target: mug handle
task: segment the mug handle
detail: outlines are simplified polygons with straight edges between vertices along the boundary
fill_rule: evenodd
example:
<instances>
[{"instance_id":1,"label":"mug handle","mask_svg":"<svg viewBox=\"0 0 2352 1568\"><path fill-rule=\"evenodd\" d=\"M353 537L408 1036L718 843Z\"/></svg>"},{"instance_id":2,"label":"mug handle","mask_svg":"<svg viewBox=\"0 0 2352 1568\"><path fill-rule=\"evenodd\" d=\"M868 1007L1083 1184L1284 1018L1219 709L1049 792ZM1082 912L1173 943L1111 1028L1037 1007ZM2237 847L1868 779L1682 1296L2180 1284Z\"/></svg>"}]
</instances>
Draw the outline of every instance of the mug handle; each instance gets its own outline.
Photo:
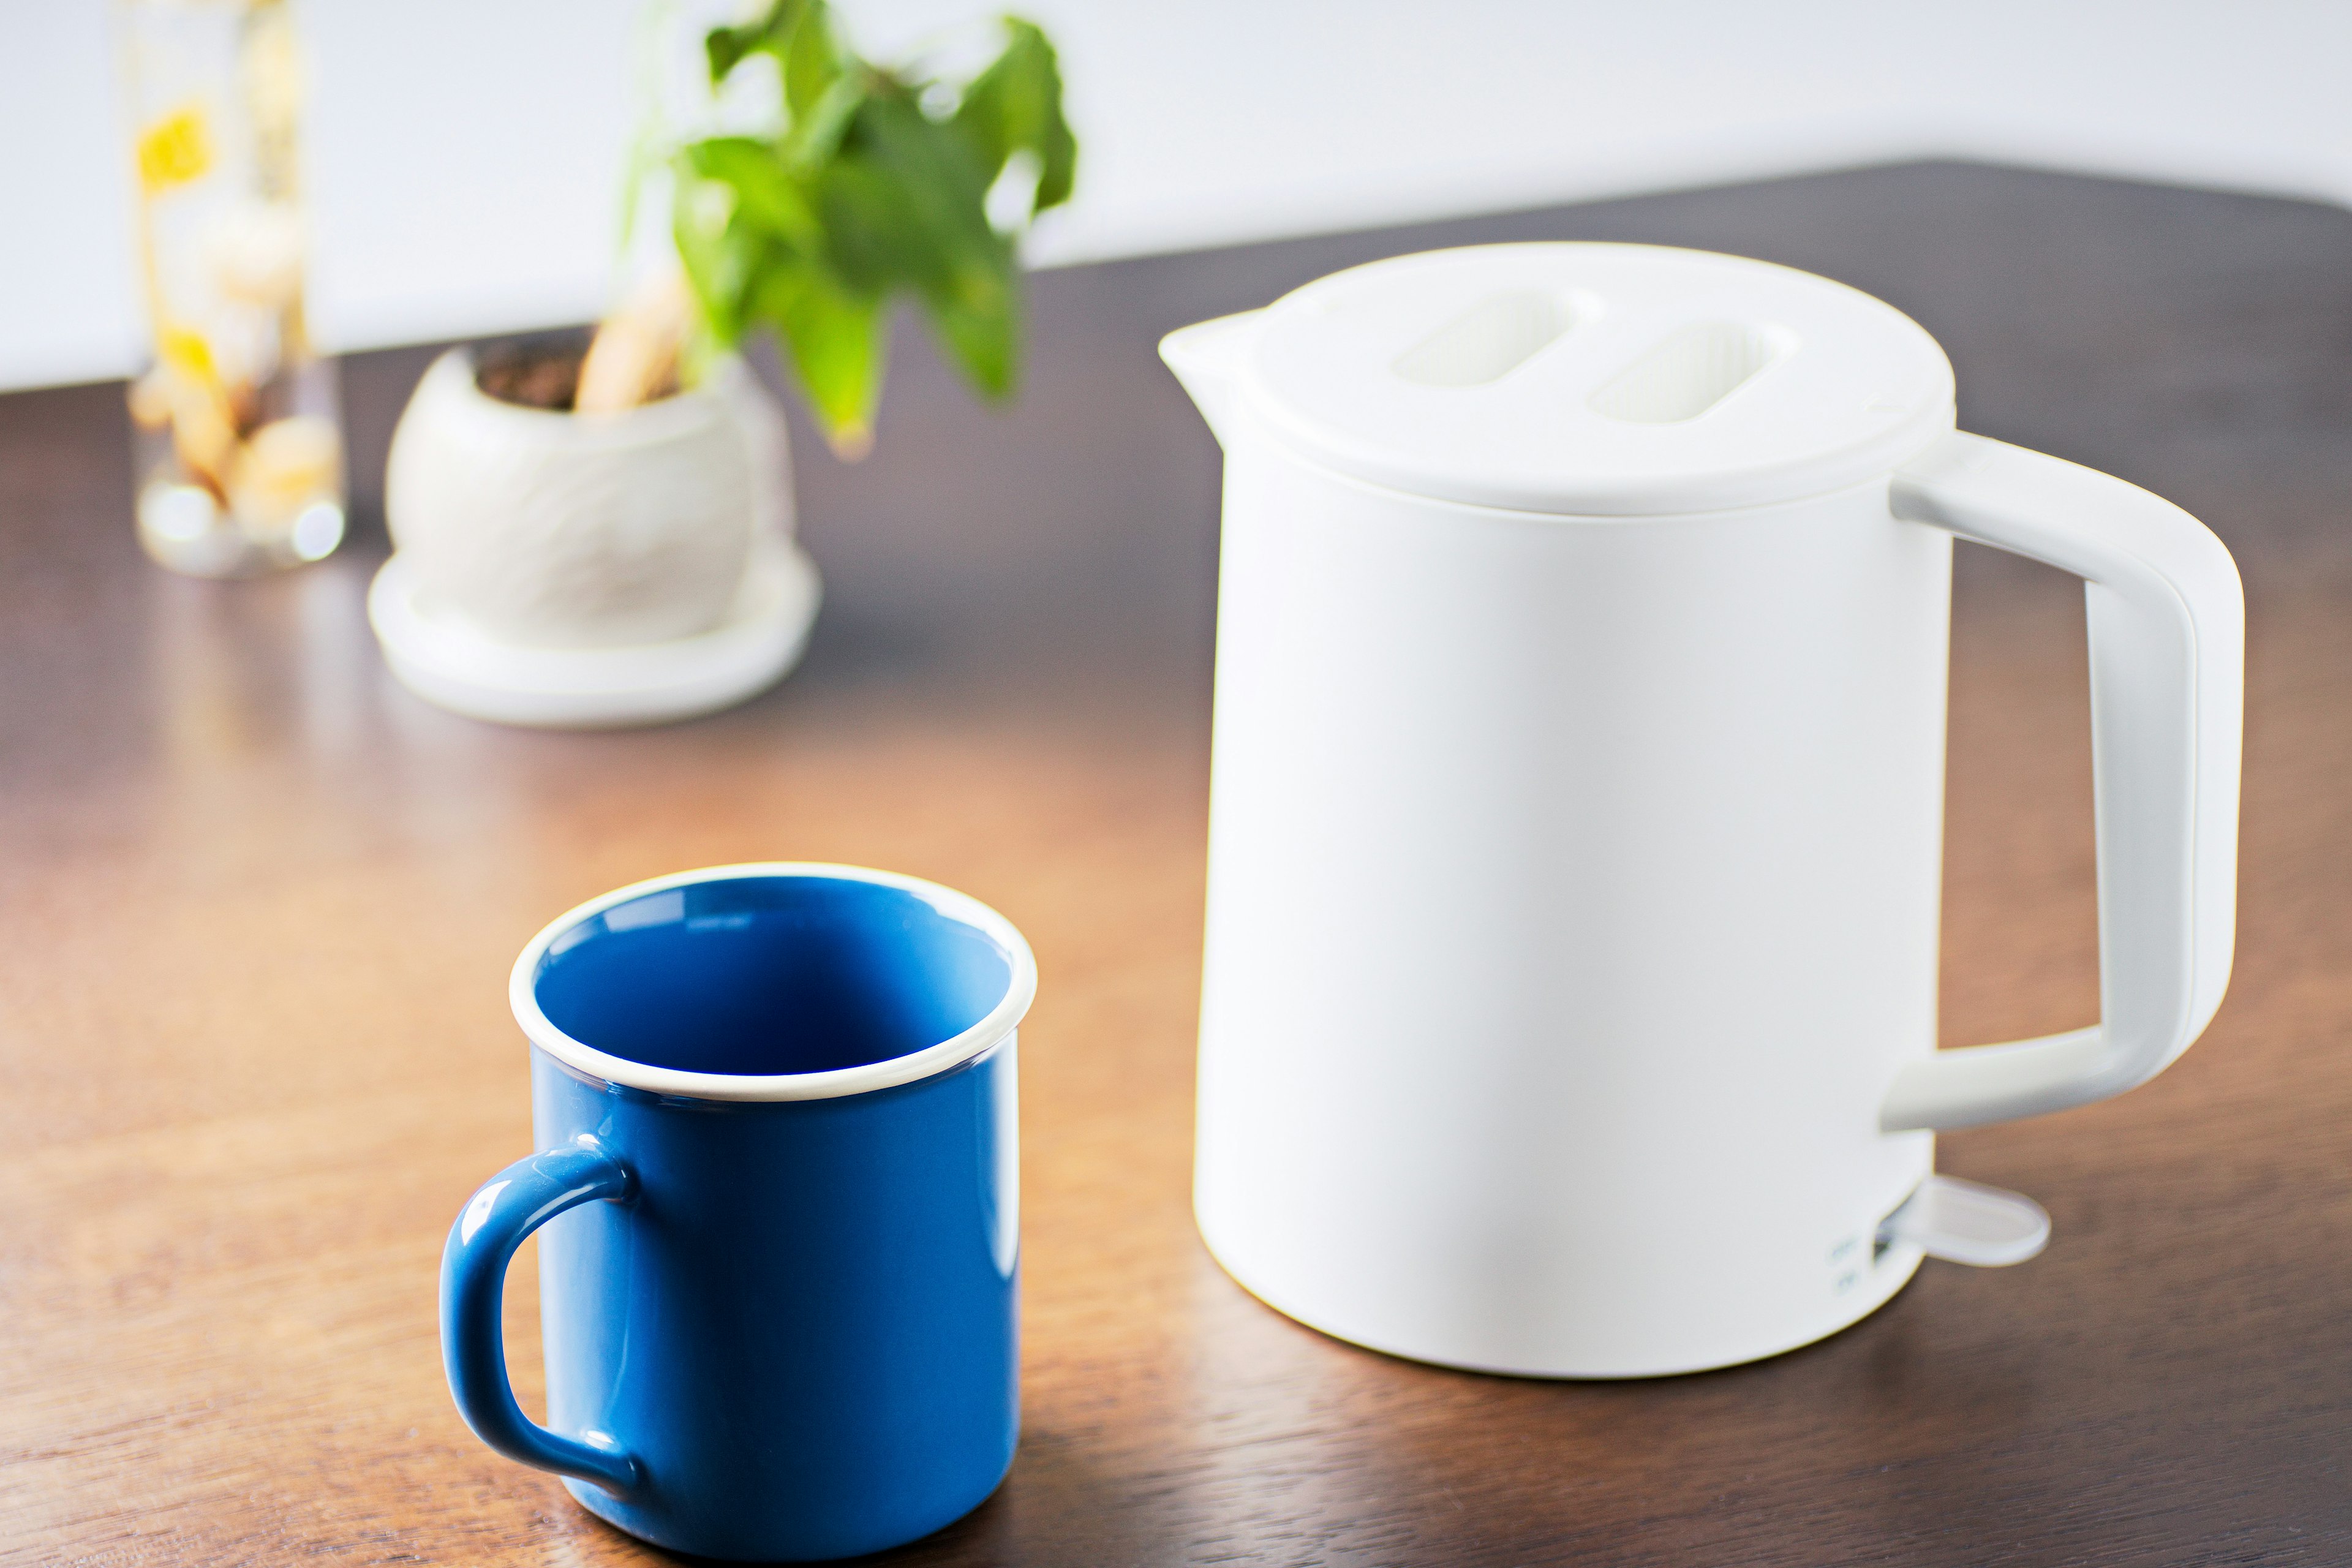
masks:
<instances>
[{"instance_id":1,"label":"mug handle","mask_svg":"<svg viewBox=\"0 0 2352 1568\"><path fill-rule=\"evenodd\" d=\"M2129 483L2070 462L1956 431L1897 470L1890 487L1893 514L2053 565L2084 578L2092 701L2102 1022L2070 1033L2002 1044L1937 1051L1903 1068L1881 1110L1882 1131L1950 1130L2066 1109L2121 1093L2160 1072L2202 1032L2221 1002L2232 966L2243 675L2243 604L2239 574L2224 545L2188 512Z\"/></svg>"},{"instance_id":2,"label":"mug handle","mask_svg":"<svg viewBox=\"0 0 2352 1568\"><path fill-rule=\"evenodd\" d=\"M644 1481L643 1465L608 1436L592 1432L572 1439L532 1423L520 1409L509 1384L503 1346L502 1300L508 1265L521 1242L539 1226L565 1211L595 1199L625 1202L636 1195L635 1176L586 1135L574 1143L520 1160L481 1186L461 1211L446 1241L440 1281L440 1323L446 1371L455 1403L469 1427L493 1450L525 1464L594 1483L622 1499L635 1495Z\"/></svg>"}]
</instances>

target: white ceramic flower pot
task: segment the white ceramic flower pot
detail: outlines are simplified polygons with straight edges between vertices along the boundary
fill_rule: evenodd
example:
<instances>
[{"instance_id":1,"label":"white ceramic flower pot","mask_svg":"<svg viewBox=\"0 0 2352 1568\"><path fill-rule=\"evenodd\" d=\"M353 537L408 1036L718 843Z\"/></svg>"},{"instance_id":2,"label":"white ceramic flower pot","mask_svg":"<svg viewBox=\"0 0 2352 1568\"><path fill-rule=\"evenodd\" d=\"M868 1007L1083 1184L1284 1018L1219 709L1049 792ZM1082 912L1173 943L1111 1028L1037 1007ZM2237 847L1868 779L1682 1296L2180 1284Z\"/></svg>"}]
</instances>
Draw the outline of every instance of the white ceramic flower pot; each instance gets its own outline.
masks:
<instances>
[{"instance_id":1,"label":"white ceramic flower pot","mask_svg":"<svg viewBox=\"0 0 2352 1568\"><path fill-rule=\"evenodd\" d=\"M822 595L817 571L794 542L786 435L780 410L740 362L723 361L700 387L619 416L573 416L502 403L479 392L470 353L446 353L425 375L395 434L387 477L387 510L396 550L370 587L368 613L394 676L426 701L476 718L513 724L583 729L658 723L715 711L770 687L799 660Z\"/></svg>"},{"instance_id":2,"label":"white ceramic flower pot","mask_svg":"<svg viewBox=\"0 0 2352 1568\"><path fill-rule=\"evenodd\" d=\"M712 631L734 605L756 540L765 531L788 539L793 521L783 427L772 402L740 362L725 361L701 386L618 415L580 416L502 403L478 388L473 353L459 348L440 356L421 381L394 434L386 479L387 517L394 543L421 605L498 644L515 648L587 649L667 644Z\"/></svg>"}]
</instances>

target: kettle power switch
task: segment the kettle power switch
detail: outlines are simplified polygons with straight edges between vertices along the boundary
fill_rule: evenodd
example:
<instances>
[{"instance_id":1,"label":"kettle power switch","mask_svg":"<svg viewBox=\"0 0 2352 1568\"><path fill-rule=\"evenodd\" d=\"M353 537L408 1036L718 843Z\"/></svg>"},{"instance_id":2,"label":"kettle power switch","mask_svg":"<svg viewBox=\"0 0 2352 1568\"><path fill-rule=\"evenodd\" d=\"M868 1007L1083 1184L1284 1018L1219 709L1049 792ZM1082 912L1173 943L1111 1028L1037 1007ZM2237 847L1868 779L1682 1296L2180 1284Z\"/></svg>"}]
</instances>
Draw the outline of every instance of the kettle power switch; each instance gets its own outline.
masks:
<instances>
[{"instance_id":1,"label":"kettle power switch","mask_svg":"<svg viewBox=\"0 0 2352 1568\"><path fill-rule=\"evenodd\" d=\"M2038 1204L2018 1193L1947 1176L1932 1175L1881 1223L1876 1237L1881 1246L1897 1242L1917 1247L1929 1257L1975 1267L2001 1267L2024 1262L2042 1252L2052 1230L2048 1215Z\"/></svg>"}]
</instances>

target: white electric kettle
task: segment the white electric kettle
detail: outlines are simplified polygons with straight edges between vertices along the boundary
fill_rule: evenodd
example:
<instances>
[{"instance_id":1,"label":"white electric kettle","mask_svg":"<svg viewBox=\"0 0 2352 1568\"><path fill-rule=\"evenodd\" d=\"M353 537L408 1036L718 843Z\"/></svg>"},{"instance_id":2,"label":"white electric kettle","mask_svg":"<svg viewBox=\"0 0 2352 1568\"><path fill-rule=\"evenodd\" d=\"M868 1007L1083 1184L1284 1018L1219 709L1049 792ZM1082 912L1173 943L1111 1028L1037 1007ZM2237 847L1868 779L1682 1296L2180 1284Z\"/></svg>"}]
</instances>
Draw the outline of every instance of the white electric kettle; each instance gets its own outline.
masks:
<instances>
[{"instance_id":1,"label":"white electric kettle","mask_svg":"<svg viewBox=\"0 0 2352 1568\"><path fill-rule=\"evenodd\" d=\"M1928 1253L1983 1264L2030 1257L2048 1223L2028 1200L1932 1175L1934 1132L2057 1110L2123 1092L2169 1064L2214 1014L2232 963L2243 610L2231 559L2197 520L2121 479L1956 430L1953 373L1934 340L1895 309L1824 279L1752 260L1644 246L1533 243L1404 257L1328 277L1261 310L1177 331L1161 348L1226 449L1195 1199L1200 1228L1220 1263L1268 1304L1341 1339L1423 1361L1522 1374L1619 1376L1692 1372L1786 1352L1852 1324L1893 1296ZM1936 1012L1950 561L1955 534L2050 563L2086 579L2096 786L2102 1023L2047 1038L1938 1051Z\"/></svg>"}]
</instances>

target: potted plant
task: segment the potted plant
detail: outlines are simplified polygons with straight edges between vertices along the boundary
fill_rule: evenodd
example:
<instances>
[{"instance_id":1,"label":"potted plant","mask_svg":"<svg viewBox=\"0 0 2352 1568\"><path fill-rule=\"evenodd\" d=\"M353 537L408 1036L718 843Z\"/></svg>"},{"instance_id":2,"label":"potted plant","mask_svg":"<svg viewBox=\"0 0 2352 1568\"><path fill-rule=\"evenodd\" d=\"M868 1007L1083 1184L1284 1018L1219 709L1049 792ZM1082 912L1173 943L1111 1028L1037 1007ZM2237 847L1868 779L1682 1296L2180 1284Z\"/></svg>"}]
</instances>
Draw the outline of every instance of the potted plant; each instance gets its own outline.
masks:
<instances>
[{"instance_id":1,"label":"potted plant","mask_svg":"<svg viewBox=\"0 0 2352 1568\"><path fill-rule=\"evenodd\" d=\"M959 84L916 67L879 68L853 52L823 0L777 0L757 19L709 32L703 47L712 92L768 89L772 107L753 130L678 139L648 162L667 175L676 259L588 335L543 335L485 353L454 349L427 371L396 431L387 475L387 509L396 550L371 593L370 613L395 674L427 699L484 718L561 726L644 722L713 710L765 688L796 659L818 596L814 572L794 543L782 421L736 350L765 331L835 453L855 460L870 448L894 305L909 299L921 309L946 355L982 398L1007 399L1019 384L1023 312L1016 239L1035 215L1068 198L1076 160L1053 47L1034 25L1009 17L994 60Z\"/></svg>"}]
</instances>

